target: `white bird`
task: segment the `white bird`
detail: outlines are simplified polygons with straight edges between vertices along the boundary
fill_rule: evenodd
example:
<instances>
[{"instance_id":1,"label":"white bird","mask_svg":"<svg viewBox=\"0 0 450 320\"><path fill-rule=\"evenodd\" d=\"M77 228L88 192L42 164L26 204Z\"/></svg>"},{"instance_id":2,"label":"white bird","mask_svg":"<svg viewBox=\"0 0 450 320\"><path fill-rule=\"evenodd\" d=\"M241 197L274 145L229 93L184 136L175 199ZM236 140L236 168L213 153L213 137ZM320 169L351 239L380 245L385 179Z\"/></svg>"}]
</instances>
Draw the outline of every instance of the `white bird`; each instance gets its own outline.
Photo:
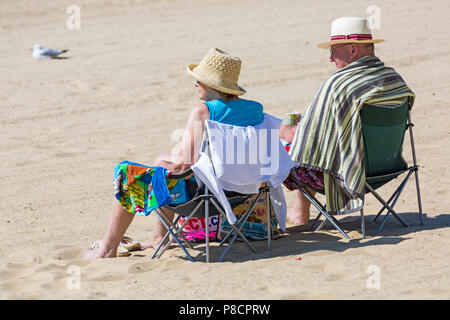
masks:
<instances>
[{"instance_id":1,"label":"white bird","mask_svg":"<svg viewBox=\"0 0 450 320\"><path fill-rule=\"evenodd\" d=\"M40 45L37 44L33 46L32 50L32 54L33 58L37 59L48 58L62 58L59 55L68 51L68 50L49 49L45 48L44 48Z\"/></svg>"}]
</instances>

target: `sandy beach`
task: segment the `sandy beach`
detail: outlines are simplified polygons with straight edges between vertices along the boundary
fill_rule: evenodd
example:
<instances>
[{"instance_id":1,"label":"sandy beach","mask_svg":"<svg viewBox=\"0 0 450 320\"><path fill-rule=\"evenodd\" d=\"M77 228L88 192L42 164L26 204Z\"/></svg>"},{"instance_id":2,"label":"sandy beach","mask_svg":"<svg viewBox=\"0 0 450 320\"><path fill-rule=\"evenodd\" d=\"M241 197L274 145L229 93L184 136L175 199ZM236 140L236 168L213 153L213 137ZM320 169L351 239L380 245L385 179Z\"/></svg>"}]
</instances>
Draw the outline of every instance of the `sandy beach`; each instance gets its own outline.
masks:
<instances>
[{"instance_id":1,"label":"sandy beach","mask_svg":"<svg viewBox=\"0 0 450 320\"><path fill-rule=\"evenodd\" d=\"M449 186L450 106L450 33L450 7L447 0L417 1L295 1L243 0L217 1L195 0L57 1L6 0L0 3L1 64L0 117L0 235L0 299L414 299L450 299L450 191ZM380 207L373 196L366 197L367 238L361 239L359 213L338 217L352 240L347 242L336 230L308 231L306 227L289 225L280 239L272 242L272 251L265 251L265 242L254 242L258 254L252 254L242 242L235 244L223 263L204 263L204 245L199 243L191 253L201 261L190 263L179 249L168 250L159 260L148 260L154 250L139 251L128 257L100 260L82 260L79 255L104 234L113 199L113 167L121 161L128 160L150 165L158 154L172 150L180 141L173 133L184 128L190 109L198 103L194 82L186 73L186 65L198 62L211 47L218 47L244 60L239 82L247 91L246 98L261 101L266 112L281 118L293 110L305 111L322 83L336 68L329 60L328 51L317 48L317 43L329 40L331 20L344 16L368 17L379 13L378 27L373 30L375 37L387 40L376 46L376 56L399 72L417 96L412 114L424 213L424 226L419 225L414 178L410 181L395 208L411 227L402 227L391 216L380 234L373 236L379 224L370 222ZM126 235L138 241L147 240L154 227L156 216L135 218ZM67 59L52 60L32 59L30 49L36 43L48 48L67 49ZM79 28L69 23L72 13L66 10L73 4L81 10ZM390 195L397 187L392 183L379 192L384 196ZM405 138L404 157L410 162L409 138ZM214 242L211 248L212 262L221 254ZM285 191L288 207L292 206L295 194ZM370 286L376 273L378 286Z\"/></svg>"}]
</instances>

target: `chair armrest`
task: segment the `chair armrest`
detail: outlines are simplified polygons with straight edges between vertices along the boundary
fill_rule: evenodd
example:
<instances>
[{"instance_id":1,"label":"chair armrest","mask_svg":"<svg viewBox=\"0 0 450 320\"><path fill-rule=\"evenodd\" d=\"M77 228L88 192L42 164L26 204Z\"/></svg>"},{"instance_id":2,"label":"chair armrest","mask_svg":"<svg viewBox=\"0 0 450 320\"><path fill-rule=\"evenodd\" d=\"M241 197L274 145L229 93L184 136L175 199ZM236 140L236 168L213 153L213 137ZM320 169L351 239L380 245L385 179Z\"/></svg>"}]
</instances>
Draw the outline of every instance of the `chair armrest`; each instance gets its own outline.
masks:
<instances>
[{"instance_id":1,"label":"chair armrest","mask_svg":"<svg viewBox=\"0 0 450 320\"><path fill-rule=\"evenodd\" d=\"M186 179L190 178L193 174L193 170L190 168L183 172L177 173L170 173L169 177L167 178L174 179Z\"/></svg>"}]
</instances>

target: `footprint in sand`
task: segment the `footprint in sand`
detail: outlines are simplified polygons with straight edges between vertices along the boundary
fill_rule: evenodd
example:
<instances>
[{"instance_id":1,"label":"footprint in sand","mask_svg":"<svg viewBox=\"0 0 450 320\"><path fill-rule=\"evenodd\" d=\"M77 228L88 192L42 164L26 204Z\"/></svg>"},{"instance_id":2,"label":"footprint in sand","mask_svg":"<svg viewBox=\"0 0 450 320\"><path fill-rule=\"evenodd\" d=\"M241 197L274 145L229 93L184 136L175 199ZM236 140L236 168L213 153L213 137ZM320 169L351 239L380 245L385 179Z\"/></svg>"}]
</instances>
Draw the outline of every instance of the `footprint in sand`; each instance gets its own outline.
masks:
<instances>
[{"instance_id":1,"label":"footprint in sand","mask_svg":"<svg viewBox=\"0 0 450 320\"><path fill-rule=\"evenodd\" d=\"M52 263L48 264L46 264L38 267L34 269L34 272L48 272L52 271L65 272L67 268L68 267L64 264L65 265L59 265Z\"/></svg>"},{"instance_id":2,"label":"footprint in sand","mask_svg":"<svg viewBox=\"0 0 450 320\"><path fill-rule=\"evenodd\" d=\"M92 261L88 260L80 259L79 256L82 250L76 248L65 246L55 246L48 253L34 257L29 262L19 263L10 263L0 269L0 296L9 299L45 298L45 294L60 293L68 293L72 292L68 286L68 281L72 278L82 276L82 268L88 265ZM75 274L71 268L76 268L79 272Z\"/></svg>"},{"instance_id":3,"label":"footprint in sand","mask_svg":"<svg viewBox=\"0 0 450 320\"><path fill-rule=\"evenodd\" d=\"M310 266L308 267L310 268L326 275L326 281L337 281L346 280L354 278L354 275L351 274L347 272L347 270L344 265L343 265L339 263L321 263L323 264L318 264Z\"/></svg>"},{"instance_id":4,"label":"footprint in sand","mask_svg":"<svg viewBox=\"0 0 450 320\"><path fill-rule=\"evenodd\" d=\"M111 274L108 272L107 274L100 276L92 278L90 278L90 280L95 281L108 282L112 281L113 282L123 280L126 278L126 275L122 274Z\"/></svg>"},{"instance_id":5,"label":"footprint in sand","mask_svg":"<svg viewBox=\"0 0 450 320\"><path fill-rule=\"evenodd\" d=\"M41 284L41 288L44 289L49 290L53 292L61 292L66 291L68 290L67 286L67 282L65 278L64 279L60 279L56 281L50 282L45 283Z\"/></svg>"},{"instance_id":6,"label":"footprint in sand","mask_svg":"<svg viewBox=\"0 0 450 320\"><path fill-rule=\"evenodd\" d=\"M128 273L133 274L137 274L146 272L154 270L158 268L159 266L156 265L156 264L148 262L144 263L145 262L141 262L131 265L128 269Z\"/></svg>"},{"instance_id":7,"label":"footprint in sand","mask_svg":"<svg viewBox=\"0 0 450 320\"><path fill-rule=\"evenodd\" d=\"M332 273L324 280L329 281L339 281L352 279L354 277L350 274L346 273Z\"/></svg>"},{"instance_id":8,"label":"footprint in sand","mask_svg":"<svg viewBox=\"0 0 450 320\"><path fill-rule=\"evenodd\" d=\"M18 270L2 269L4 270L0 270L0 279L4 281L5 280L11 280L18 279L32 275L34 272L34 270L28 269L22 270Z\"/></svg>"},{"instance_id":9,"label":"footprint in sand","mask_svg":"<svg viewBox=\"0 0 450 320\"><path fill-rule=\"evenodd\" d=\"M39 270L46 267L40 263L38 258L35 258L34 261L26 263L8 264L6 268L0 270L0 288L4 295L6 295L5 299L17 299L42 298L43 284L48 283L55 283L63 278L61 271L44 272L39 272ZM40 296L32 296L38 292ZM51 265L49 269L53 268Z\"/></svg>"},{"instance_id":10,"label":"footprint in sand","mask_svg":"<svg viewBox=\"0 0 450 320\"><path fill-rule=\"evenodd\" d=\"M341 271L346 271L345 266L339 263L324 263L320 264L316 264L309 267L319 271L327 273Z\"/></svg>"},{"instance_id":11,"label":"footprint in sand","mask_svg":"<svg viewBox=\"0 0 450 320\"><path fill-rule=\"evenodd\" d=\"M1 284L1 288L7 291L12 292L24 292L25 290L25 286L24 282L20 281L9 281Z\"/></svg>"},{"instance_id":12,"label":"footprint in sand","mask_svg":"<svg viewBox=\"0 0 450 320\"><path fill-rule=\"evenodd\" d=\"M78 260L85 261L85 265L89 264L89 260L82 260L81 257L83 250L79 248L67 247L59 247L55 246L55 252L52 257L55 260Z\"/></svg>"},{"instance_id":13,"label":"footprint in sand","mask_svg":"<svg viewBox=\"0 0 450 320\"><path fill-rule=\"evenodd\" d=\"M30 276L34 274L36 266L40 265L39 264L39 259L36 258L31 261L23 263L8 263L5 267L0 269L0 281L7 280L15 280L25 278Z\"/></svg>"},{"instance_id":14,"label":"footprint in sand","mask_svg":"<svg viewBox=\"0 0 450 320\"><path fill-rule=\"evenodd\" d=\"M54 152L54 156L62 158L67 158L78 157L84 154L84 152L76 152L78 153L72 152L67 152L59 151L55 153Z\"/></svg>"},{"instance_id":15,"label":"footprint in sand","mask_svg":"<svg viewBox=\"0 0 450 320\"><path fill-rule=\"evenodd\" d=\"M418 289L414 289L406 291L405 294L410 295L415 297L422 296L438 296L447 297L448 299L449 293L449 292L445 290L434 288L416 288Z\"/></svg>"}]
</instances>

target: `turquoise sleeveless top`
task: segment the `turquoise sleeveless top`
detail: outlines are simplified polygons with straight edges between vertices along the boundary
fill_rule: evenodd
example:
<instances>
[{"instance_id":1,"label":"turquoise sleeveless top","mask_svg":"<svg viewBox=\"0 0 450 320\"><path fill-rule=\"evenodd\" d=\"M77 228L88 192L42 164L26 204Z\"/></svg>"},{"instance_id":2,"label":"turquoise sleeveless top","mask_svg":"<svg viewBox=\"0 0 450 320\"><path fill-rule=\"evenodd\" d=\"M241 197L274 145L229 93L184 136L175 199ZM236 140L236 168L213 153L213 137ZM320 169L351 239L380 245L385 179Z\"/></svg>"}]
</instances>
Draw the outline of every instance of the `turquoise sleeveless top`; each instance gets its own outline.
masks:
<instances>
[{"instance_id":1,"label":"turquoise sleeveless top","mask_svg":"<svg viewBox=\"0 0 450 320\"><path fill-rule=\"evenodd\" d=\"M226 102L221 99L204 102L209 110L209 120L213 120L221 123L239 126L252 126L260 124L264 120L263 110L263 106L259 103L255 101L243 99L235 100L230 100Z\"/></svg>"}]
</instances>

